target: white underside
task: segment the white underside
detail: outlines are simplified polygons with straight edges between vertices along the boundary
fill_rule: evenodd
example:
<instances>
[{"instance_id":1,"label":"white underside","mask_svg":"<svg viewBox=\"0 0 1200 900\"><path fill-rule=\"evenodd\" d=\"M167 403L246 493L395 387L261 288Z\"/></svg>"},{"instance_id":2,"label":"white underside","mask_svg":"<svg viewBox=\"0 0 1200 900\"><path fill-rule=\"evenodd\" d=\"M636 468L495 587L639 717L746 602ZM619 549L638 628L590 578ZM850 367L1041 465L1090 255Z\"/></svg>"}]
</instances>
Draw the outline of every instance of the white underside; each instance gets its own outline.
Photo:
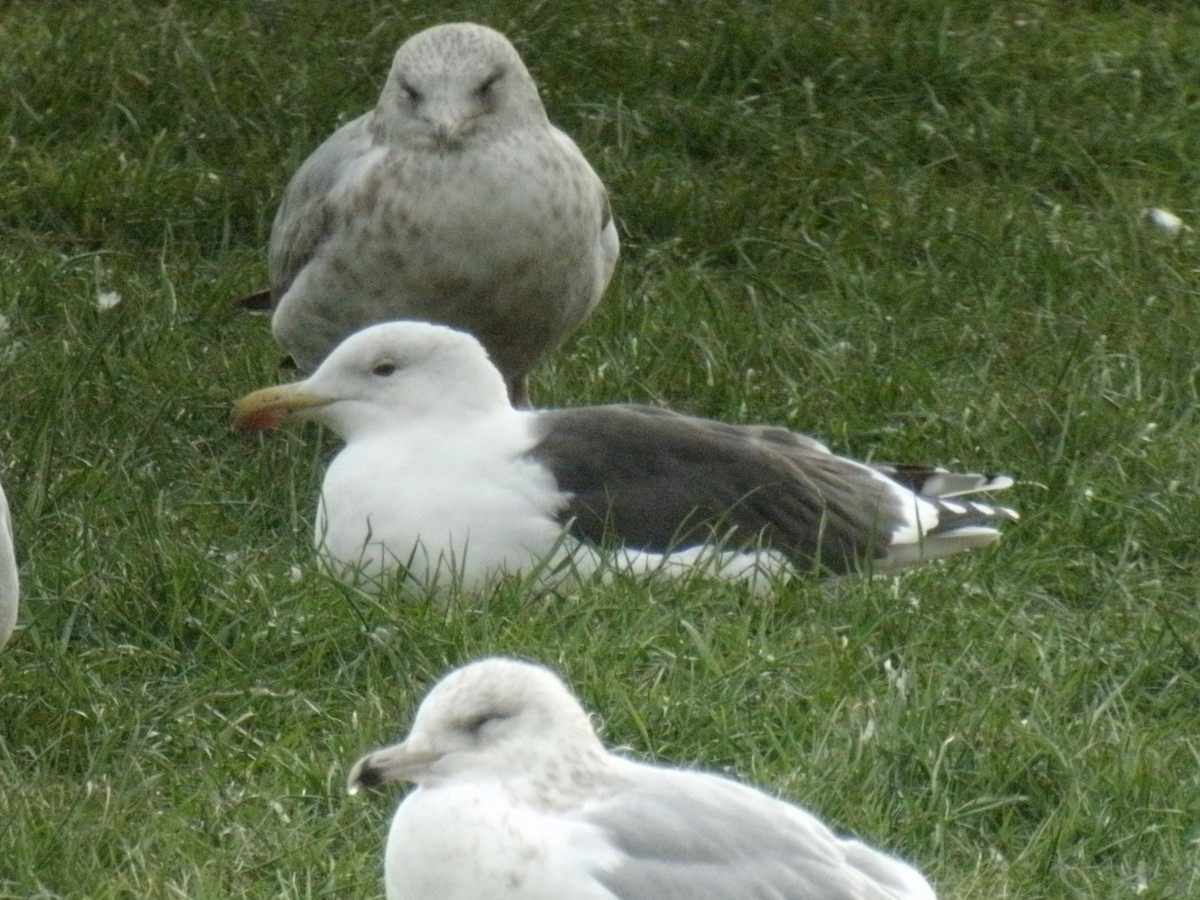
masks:
<instances>
[{"instance_id":1,"label":"white underside","mask_svg":"<svg viewBox=\"0 0 1200 900\"><path fill-rule=\"evenodd\" d=\"M472 590L499 574L526 572L557 548L562 530L553 517L561 498L550 475L523 456L534 441L527 416L503 409L495 415L456 421L453 416L427 418L424 422L349 443L332 462L325 476L318 516L316 546L331 570L367 589L377 589L388 575L401 566L414 584L440 590L457 583Z\"/></svg>"},{"instance_id":2,"label":"white underside","mask_svg":"<svg viewBox=\"0 0 1200 900\"><path fill-rule=\"evenodd\" d=\"M540 588L548 589L623 573L673 578L707 576L748 582L762 593L789 567L779 553L724 551L705 545L665 554L623 549L608 553L569 537L555 517L565 500L548 472L525 455L535 442L532 413L504 411L469 423L448 418L350 443L332 462L325 477L318 514L316 545L324 564L334 574L368 591L378 591L399 572L414 589L440 594L455 588L477 592L502 575L529 576Z\"/></svg>"},{"instance_id":3,"label":"white underside","mask_svg":"<svg viewBox=\"0 0 1200 900\"><path fill-rule=\"evenodd\" d=\"M326 475L318 515L316 545L325 565L337 576L375 593L402 571L406 587L440 596L455 588L476 593L502 575L527 577L535 589L553 589L623 573L671 578L712 577L749 583L756 592L765 593L792 569L784 555L770 550L730 551L706 545L665 554L626 549L608 553L570 538L556 517L566 501L549 472L527 455L537 440L536 413L502 408L487 416L430 415L348 444L331 464ZM864 571L886 573L927 560L990 544L1001 535L997 528L981 525L930 535L939 523L939 508L878 473L872 474L903 498L907 520L895 526L884 557L863 564Z\"/></svg>"},{"instance_id":4,"label":"white underside","mask_svg":"<svg viewBox=\"0 0 1200 900\"><path fill-rule=\"evenodd\" d=\"M391 825L385 851L385 880L387 900L478 900L482 897L528 900L616 900L615 896L595 880L592 871L599 864L615 865L619 856L599 829L570 817L543 813L530 807L515 805L500 786L471 784L417 789L404 800Z\"/></svg>"}]
</instances>

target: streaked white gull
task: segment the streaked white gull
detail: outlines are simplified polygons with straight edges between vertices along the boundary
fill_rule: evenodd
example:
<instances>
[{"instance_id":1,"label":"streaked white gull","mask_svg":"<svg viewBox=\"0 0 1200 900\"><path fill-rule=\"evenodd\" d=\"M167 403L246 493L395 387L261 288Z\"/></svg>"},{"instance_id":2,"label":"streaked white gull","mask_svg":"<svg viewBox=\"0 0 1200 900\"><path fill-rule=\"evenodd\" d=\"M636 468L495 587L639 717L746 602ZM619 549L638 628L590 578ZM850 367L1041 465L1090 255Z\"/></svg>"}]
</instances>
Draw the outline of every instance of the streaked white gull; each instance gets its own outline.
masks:
<instances>
[{"instance_id":1,"label":"streaked white gull","mask_svg":"<svg viewBox=\"0 0 1200 900\"><path fill-rule=\"evenodd\" d=\"M384 872L387 900L509 898L516 900L935 900L933 888L913 866L857 840L840 837L808 811L728 778L698 771L637 762L605 750L578 700L555 674L540 666L505 658L488 658L448 673L426 696L404 741L362 757L349 773L349 791L400 781L416 783L394 815L385 849Z\"/></svg>"}]
</instances>

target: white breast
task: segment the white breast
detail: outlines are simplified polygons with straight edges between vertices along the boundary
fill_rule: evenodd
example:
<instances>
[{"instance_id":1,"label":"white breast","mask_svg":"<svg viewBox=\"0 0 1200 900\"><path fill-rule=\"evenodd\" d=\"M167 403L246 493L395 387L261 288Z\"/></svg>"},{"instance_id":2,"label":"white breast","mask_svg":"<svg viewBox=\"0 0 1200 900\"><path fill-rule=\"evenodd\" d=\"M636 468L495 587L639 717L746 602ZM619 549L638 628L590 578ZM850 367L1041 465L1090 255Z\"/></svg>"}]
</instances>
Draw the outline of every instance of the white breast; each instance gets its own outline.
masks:
<instances>
[{"instance_id":1,"label":"white breast","mask_svg":"<svg viewBox=\"0 0 1200 900\"><path fill-rule=\"evenodd\" d=\"M500 785L470 782L433 788L419 787L403 801L392 823L385 852L385 881L388 900L477 900L481 897L516 900L616 900L615 896L595 880L596 869L617 863L618 855L598 829L579 820L571 821L562 816L548 816L532 808L513 803Z\"/></svg>"},{"instance_id":2,"label":"white breast","mask_svg":"<svg viewBox=\"0 0 1200 900\"><path fill-rule=\"evenodd\" d=\"M524 456L533 441L526 416L500 415L464 423L442 418L352 442L333 460L326 474L318 516L316 542L319 551L336 572L356 569L360 585L377 589L380 575L403 565L416 584L445 587L458 578L467 589L477 588L496 573L525 571L560 544L562 530L553 516L562 499L550 474Z\"/></svg>"}]
</instances>

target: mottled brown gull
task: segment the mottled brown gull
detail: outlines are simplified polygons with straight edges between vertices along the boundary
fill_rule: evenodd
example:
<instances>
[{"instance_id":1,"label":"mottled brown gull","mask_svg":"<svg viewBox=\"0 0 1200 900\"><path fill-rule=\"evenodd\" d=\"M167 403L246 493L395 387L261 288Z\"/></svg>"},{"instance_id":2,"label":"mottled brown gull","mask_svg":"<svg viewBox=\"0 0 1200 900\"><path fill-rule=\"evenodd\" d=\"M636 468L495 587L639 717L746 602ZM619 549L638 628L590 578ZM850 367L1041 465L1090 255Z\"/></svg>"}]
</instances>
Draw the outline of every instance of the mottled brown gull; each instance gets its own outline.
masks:
<instances>
[{"instance_id":1,"label":"mottled brown gull","mask_svg":"<svg viewBox=\"0 0 1200 900\"><path fill-rule=\"evenodd\" d=\"M376 325L349 338L306 380L249 394L235 404L233 422L240 428L270 428L289 418L312 418L334 429L347 443L327 468L318 513L316 546L333 567L369 586L383 573L401 566L412 581L425 586L454 577L473 590L498 573L527 573L550 560L541 577L593 572L601 558L635 571L660 570L679 575L703 564L726 578L754 578L781 568L816 574L842 573L861 567L880 572L988 544L1000 537L996 523L1017 518L1012 510L956 496L976 490L1008 487L1012 480L1002 476L955 474L933 469L866 465L834 455L822 443L780 428L731 425L649 407L622 405L539 411L517 410L508 402L503 379L474 337L445 327L413 322Z\"/></svg>"},{"instance_id":2,"label":"mottled brown gull","mask_svg":"<svg viewBox=\"0 0 1200 900\"><path fill-rule=\"evenodd\" d=\"M575 329L595 307L613 272L620 247L605 188L574 142L549 122L532 77L511 42L499 32L478 24L456 23L432 27L409 38L398 50L375 109L341 127L306 160L289 183L274 223L268 251L274 334L302 370L310 373L343 338L365 326L386 320L411 319L444 323L473 333L488 349L518 405L528 405L526 377L536 362Z\"/></svg>"},{"instance_id":3,"label":"mottled brown gull","mask_svg":"<svg viewBox=\"0 0 1200 900\"><path fill-rule=\"evenodd\" d=\"M406 740L364 756L349 772L349 791L403 780L417 785L395 812L385 849L384 868L387 900L506 898L518 900L936 900L932 887L913 866L857 840L839 837L808 811L728 778L698 771L638 762L605 750L582 706L558 677L541 666L502 658L473 662L445 676L423 699Z\"/></svg>"}]
</instances>

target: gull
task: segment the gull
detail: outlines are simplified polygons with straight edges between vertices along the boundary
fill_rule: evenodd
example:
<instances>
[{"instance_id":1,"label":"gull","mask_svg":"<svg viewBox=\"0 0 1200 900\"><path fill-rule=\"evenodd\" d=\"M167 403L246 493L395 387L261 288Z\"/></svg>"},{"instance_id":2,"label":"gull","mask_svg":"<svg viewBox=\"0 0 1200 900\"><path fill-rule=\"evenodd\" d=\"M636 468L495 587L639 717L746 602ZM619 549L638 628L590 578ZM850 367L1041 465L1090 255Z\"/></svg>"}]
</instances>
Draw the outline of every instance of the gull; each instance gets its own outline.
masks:
<instances>
[{"instance_id":1,"label":"gull","mask_svg":"<svg viewBox=\"0 0 1200 900\"><path fill-rule=\"evenodd\" d=\"M384 867L387 900L505 898L512 900L752 900L936 900L932 887L915 868L858 840L839 837L810 812L729 778L700 771L643 763L607 751L578 700L555 674L542 666L500 657L475 661L446 675L426 696L404 741L370 753L353 765L347 781L350 793L389 782L412 782L417 785L396 810L386 843Z\"/></svg>"},{"instance_id":2,"label":"gull","mask_svg":"<svg viewBox=\"0 0 1200 900\"><path fill-rule=\"evenodd\" d=\"M244 299L246 306L266 300L273 308L272 331L302 372L311 372L345 336L367 325L398 318L438 322L471 332L487 347L519 405L528 405L527 375L538 360L564 340L594 309L613 273L620 245L604 186L574 142L548 120L535 83L513 44L501 33L473 22L438 25L412 36L399 47L375 109L339 128L302 164L287 187L274 222L269 245L270 291Z\"/></svg>"},{"instance_id":3,"label":"gull","mask_svg":"<svg viewBox=\"0 0 1200 900\"><path fill-rule=\"evenodd\" d=\"M19 584L18 571L15 555L10 512L8 502L2 486L0 486L0 650L4 647L10 638L16 626L19 606Z\"/></svg>"},{"instance_id":4,"label":"gull","mask_svg":"<svg viewBox=\"0 0 1200 900\"><path fill-rule=\"evenodd\" d=\"M383 574L398 569L419 585L444 589L446 574L466 590L479 590L496 574L589 577L609 559L636 573L660 570L674 576L705 567L722 577L747 580L783 570L827 575L863 568L881 572L988 544L999 538L998 522L1018 518L1013 510L957 496L974 490L1008 488L1013 480L1001 475L954 474L940 469L867 465L835 455L818 441L782 428L727 424L645 406L616 405L536 411L513 408L503 379L479 342L466 333L427 323L395 322L372 326L348 338L306 380L253 392L234 403L234 428L273 428L288 419L313 419L333 429L346 443L326 469L317 515L316 546L329 568L367 588L379 588Z\"/></svg>"}]
</instances>

